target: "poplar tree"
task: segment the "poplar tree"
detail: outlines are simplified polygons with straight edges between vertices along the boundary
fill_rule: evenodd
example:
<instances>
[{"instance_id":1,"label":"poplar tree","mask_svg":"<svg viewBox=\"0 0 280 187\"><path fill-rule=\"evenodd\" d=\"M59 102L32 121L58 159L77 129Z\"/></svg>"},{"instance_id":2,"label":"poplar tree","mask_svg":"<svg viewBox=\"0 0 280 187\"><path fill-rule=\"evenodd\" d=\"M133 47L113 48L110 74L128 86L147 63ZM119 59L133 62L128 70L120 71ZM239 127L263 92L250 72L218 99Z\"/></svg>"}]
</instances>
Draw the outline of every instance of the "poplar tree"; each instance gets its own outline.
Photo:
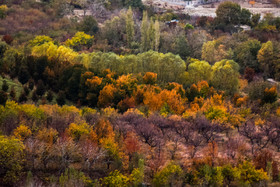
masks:
<instances>
[{"instance_id":1,"label":"poplar tree","mask_svg":"<svg viewBox=\"0 0 280 187\"><path fill-rule=\"evenodd\" d=\"M133 42L135 33L134 26L133 13L131 7L130 7L127 12L126 17L126 26L127 42L128 46L131 47L131 43Z\"/></svg>"},{"instance_id":2,"label":"poplar tree","mask_svg":"<svg viewBox=\"0 0 280 187\"><path fill-rule=\"evenodd\" d=\"M155 28L153 19L151 17L149 27L149 31L150 45L150 49L153 50L154 50L155 44Z\"/></svg>"},{"instance_id":3,"label":"poplar tree","mask_svg":"<svg viewBox=\"0 0 280 187\"><path fill-rule=\"evenodd\" d=\"M160 38L160 25L158 20L156 20L155 23L154 28L155 26L155 51L158 51L159 50Z\"/></svg>"},{"instance_id":4,"label":"poplar tree","mask_svg":"<svg viewBox=\"0 0 280 187\"><path fill-rule=\"evenodd\" d=\"M143 13L143 17L141 27L141 44L142 52L147 51L149 49L150 43L149 31L149 27L148 18L147 11L144 11Z\"/></svg>"}]
</instances>

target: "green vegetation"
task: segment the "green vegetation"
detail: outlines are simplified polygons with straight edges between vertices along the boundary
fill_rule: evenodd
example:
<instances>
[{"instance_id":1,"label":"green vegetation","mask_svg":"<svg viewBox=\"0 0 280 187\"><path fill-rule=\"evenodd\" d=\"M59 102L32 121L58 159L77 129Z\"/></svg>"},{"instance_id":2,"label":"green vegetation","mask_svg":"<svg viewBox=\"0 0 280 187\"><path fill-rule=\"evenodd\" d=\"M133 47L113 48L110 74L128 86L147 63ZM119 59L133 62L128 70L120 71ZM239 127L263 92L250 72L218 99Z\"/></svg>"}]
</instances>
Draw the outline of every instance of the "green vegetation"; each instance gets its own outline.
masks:
<instances>
[{"instance_id":1,"label":"green vegetation","mask_svg":"<svg viewBox=\"0 0 280 187\"><path fill-rule=\"evenodd\" d=\"M261 19L259 14L253 14L248 10L233 2L221 2L216 11L216 17L192 17L170 10L159 12L151 6L143 5L141 0L99 0L95 1L79 0L44 0L40 1L28 0L6 0L0 3L0 152L0 186L95 186L124 187L151 186L266 186L272 183L279 185L280 119L279 87L280 73L279 59L280 55L280 18L268 14Z\"/></svg>"}]
</instances>

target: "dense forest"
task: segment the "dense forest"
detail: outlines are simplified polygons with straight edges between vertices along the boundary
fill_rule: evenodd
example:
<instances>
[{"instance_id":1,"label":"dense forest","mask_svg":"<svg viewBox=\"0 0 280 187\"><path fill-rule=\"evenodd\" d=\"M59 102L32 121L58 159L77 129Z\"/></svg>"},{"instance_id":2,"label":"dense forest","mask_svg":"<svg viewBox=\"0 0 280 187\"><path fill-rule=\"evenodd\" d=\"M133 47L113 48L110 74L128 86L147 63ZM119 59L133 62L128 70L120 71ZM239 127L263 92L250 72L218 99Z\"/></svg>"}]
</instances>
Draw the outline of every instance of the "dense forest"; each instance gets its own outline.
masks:
<instances>
[{"instance_id":1,"label":"dense forest","mask_svg":"<svg viewBox=\"0 0 280 187\"><path fill-rule=\"evenodd\" d=\"M134 186L280 186L280 104L278 95L280 76L280 18L268 13L263 17L259 14L255 14L233 2L222 2L216 10L216 17L194 16L168 10L159 13L151 6L144 5L140 0L1 0L0 6L0 186L19 186L28 187L53 186L72 187L93 186L119 187Z\"/></svg>"}]
</instances>

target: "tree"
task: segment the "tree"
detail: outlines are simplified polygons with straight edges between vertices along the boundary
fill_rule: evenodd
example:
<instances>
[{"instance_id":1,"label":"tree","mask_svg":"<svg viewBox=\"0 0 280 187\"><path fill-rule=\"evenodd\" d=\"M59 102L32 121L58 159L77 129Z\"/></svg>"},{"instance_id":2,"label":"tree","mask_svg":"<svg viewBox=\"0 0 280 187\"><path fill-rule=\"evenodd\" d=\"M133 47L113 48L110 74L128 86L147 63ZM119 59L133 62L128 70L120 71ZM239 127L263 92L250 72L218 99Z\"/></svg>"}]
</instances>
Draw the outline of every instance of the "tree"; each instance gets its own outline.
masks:
<instances>
[{"instance_id":1,"label":"tree","mask_svg":"<svg viewBox=\"0 0 280 187\"><path fill-rule=\"evenodd\" d=\"M122 174L117 170L114 170L116 171L110 173L108 177L104 177L102 180L102 184L105 186L112 187L124 187L128 186L129 182L129 178Z\"/></svg>"},{"instance_id":2,"label":"tree","mask_svg":"<svg viewBox=\"0 0 280 187\"><path fill-rule=\"evenodd\" d=\"M211 74L211 67L208 62L204 61L198 61L198 60L192 63L188 66L188 70L189 76L188 74L190 84L197 83L204 80L208 82L209 80L210 82Z\"/></svg>"},{"instance_id":3,"label":"tree","mask_svg":"<svg viewBox=\"0 0 280 187\"><path fill-rule=\"evenodd\" d=\"M0 163L1 167L0 178L1 184L8 185L14 184L15 182L19 180L20 175L23 168L24 158L24 146L22 142L12 137L10 138L2 136L0 136Z\"/></svg>"},{"instance_id":4,"label":"tree","mask_svg":"<svg viewBox=\"0 0 280 187\"><path fill-rule=\"evenodd\" d=\"M117 90L113 85L109 84L110 85L106 85L100 92L100 94L98 98L98 106L101 107L105 107L103 108L114 105L114 101L115 95L117 91Z\"/></svg>"},{"instance_id":5,"label":"tree","mask_svg":"<svg viewBox=\"0 0 280 187\"><path fill-rule=\"evenodd\" d=\"M252 39L250 39L237 45L234 50L234 59L240 66L241 71L242 71L247 67L252 68L256 71L258 71L260 70L260 66L257 58L258 52L261 48L261 44L258 40Z\"/></svg>"},{"instance_id":6,"label":"tree","mask_svg":"<svg viewBox=\"0 0 280 187\"><path fill-rule=\"evenodd\" d=\"M32 98L31 96L32 101L37 102L38 100L38 95L36 94L36 90L32 92Z\"/></svg>"},{"instance_id":7,"label":"tree","mask_svg":"<svg viewBox=\"0 0 280 187\"><path fill-rule=\"evenodd\" d=\"M21 66L21 67L18 74L18 79L21 84L23 84L27 83L30 77L30 75L27 67L25 66Z\"/></svg>"},{"instance_id":8,"label":"tree","mask_svg":"<svg viewBox=\"0 0 280 187\"><path fill-rule=\"evenodd\" d=\"M85 32L78 32L70 39L69 39L65 42L66 46L72 47L74 49L78 51L82 49L82 47L85 47L90 48L92 46L94 38L95 37L90 35L83 33Z\"/></svg>"},{"instance_id":9,"label":"tree","mask_svg":"<svg viewBox=\"0 0 280 187\"><path fill-rule=\"evenodd\" d=\"M28 138L32 135L32 133L29 127L24 125L21 125L19 126L15 129L13 133L16 138L22 141L23 141Z\"/></svg>"},{"instance_id":10,"label":"tree","mask_svg":"<svg viewBox=\"0 0 280 187\"><path fill-rule=\"evenodd\" d=\"M230 24L240 24L241 8L239 4L228 1L221 3L216 10L216 14L218 21L223 23L227 25Z\"/></svg>"},{"instance_id":11,"label":"tree","mask_svg":"<svg viewBox=\"0 0 280 187\"><path fill-rule=\"evenodd\" d=\"M131 47L131 43L134 41L134 37L135 33L134 26L133 13L131 7L130 7L127 12L126 17L126 27L127 43L129 47Z\"/></svg>"},{"instance_id":12,"label":"tree","mask_svg":"<svg viewBox=\"0 0 280 187\"><path fill-rule=\"evenodd\" d=\"M263 169L257 170L256 170L252 163L248 162L249 161L244 161L243 163L238 165L238 171L239 175L238 177L240 181L240 182L246 185L256 183L260 183L262 181L268 180L268 178L267 173L262 170Z\"/></svg>"},{"instance_id":13,"label":"tree","mask_svg":"<svg viewBox=\"0 0 280 187\"><path fill-rule=\"evenodd\" d=\"M142 22L141 27L141 46L142 52L144 52L148 50L150 46L149 47L150 42L149 29L148 16L146 11L144 11L143 14Z\"/></svg>"},{"instance_id":14,"label":"tree","mask_svg":"<svg viewBox=\"0 0 280 187\"><path fill-rule=\"evenodd\" d=\"M56 100L59 106L60 105L61 106L65 104L66 100L65 102L65 93L63 91L59 91L58 96Z\"/></svg>"},{"instance_id":15,"label":"tree","mask_svg":"<svg viewBox=\"0 0 280 187\"><path fill-rule=\"evenodd\" d=\"M165 186L180 186L180 184L182 181L182 176L183 172L180 166L172 162L171 162L160 171L155 174L153 181L154 185L158 187Z\"/></svg>"},{"instance_id":16,"label":"tree","mask_svg":"<svg viewBox=\"0 0 280 187\"><path fill-rule=\"evenodd\" d=\"M158 20L156 20L154 25L155 31L155 51L158 51L159 50L160 40L160 24Z\"/></svg>"},{"instance_id":17,"label":"tree","mask_svg":"<svg viewBox=\"0 0 280 187\"><path fill-rule=\"evenodd\" d=\"M211 82L216 89L224 90L226 93L227 94L233 94L238 91L239 81L238 79L239 75L239 65L235 62L232 60L223 60L219 62L216 62L212 67L212 69Z\"/></svg>"},{"instance_id":18,"label":"tree","mask_svg":"<svg viewBox=\"0 0 280 187\"><path fill-rule=\"evenodd\" d=\"M157 74L156 73L148 72L143 76L143 80L145 84L151 84L152 85L156 83L157 79Z\"/></svg>"},{"instance_id":19,"label":"tree","mask_svg":"<svg viewBox=\"0 0 280 187\"><path fill-rule=\"evenodd\" d=\"M202 53L201 58L206 61L210 63L211 65L215 63L216 59L215 57L216 51L216 42L214 41L209 41L205 43L204 43L202 47Z\"/></svg>"},{"instance_id":20,"label":"tree","mask_svg":"<svg viewBox=\"0 0 280 187\"><path fill-rule=\"evenodd\" d=\"M264 73L264 77L268 78L271 74L272 76L272 71L273 71L275 67L274 64L274 52L273 43L271 41L267 41L269 42L264 43L258 53L257 57L260 64L261 68L262 69Z\"/></svg>"},{"instance_id":21,"label":"tree","mask_svg":"<svg viewBox=\"0 0 280 187\"><path fill-rule=\"evenodd\" d=\"M2 37L2 41L5 41L8 45L12 45L11 44L13 41L14 40L12 36L10 35L5 35Z\"/></svg>"},{"instance_id":22,"label":"tree","mask_svg":"<svg viewBox=\"0 0 280 187\"><path fill-rule=\"evenodd\" d=\"M123 1L125 6L130 7L139 8L141 11L144 7L144 6L141 0L125 0Z\"/></svg>"},{"instance_id":23,"label":"tree","mask_svg":"<svg viewBox=\"0 0 280 187\"><path fill-rule=\"evenodd\" d=\"M44 94L46 90L44 89L46 89L44 84L42 80L39 80L37 86L36 90L36 94L40 96L44 95Z\"/></svg>"},{"instance_id":24,"label":"tree","mask_svg":"<svg viewBox=\"0 0 280 187\"><path fill-rule=\"evenodd\" d=\"M18 101L21 103L26 102L28 99L25 92L22 92L19 97Z\"/></svg>"},{"instance_id":25,"label":"tree","mask_svg":"<svg viewBox=\"0 0 280 187\"><path fill-rule=\"evenodd\" d=\"M252 14L248 9L242 8L240 18L240 23L246 25L250 25L251 23L251 18Z\"/></svg>"},{"instance_id":26,"label":"tree","mask_svg":"<svg viewBox=\"0 0 280 187\"><path fill-rule=\"evenodd\" d=\"M78 125L74 123L72 123L70 124L68 129L66 129L67 133L74 139L72 140L79 141L81 137L89 135L90 131L90 126L86 123L80 124Z\"/></svg>"},{"instance_id":27,"label":"tree","mask_svg":"<svg viewBox=\"0 0 280 187\"><path fill-rule=\"evenodd\" d=\"M150 20L149 25L148 35L149 34L150 45L149 49L154 50L155 46L155 31L154 22L151 16Z\"/></svg>"},{"instance_id":28,"label":"tree","mask_svg":"<svg viewBox=\"0 0 280 187\"><path fill-rule=\"evenodd\" d=\"M186 57L190 55L190 50L187 39L186 39L184 35L180 35L180 36L176 38L175 47L175 53L178 54L179 54L182 59L186 59Z\"/></svg>"},{"instance_id":29,"label":"tree","mask_svg":"<svg viewBox=\"0 0 280 187\"><path fill-rule=\"evenodd\" d=\"M5 105L6 101L8 100L8 94L5 92L1 90L0 91L0 105Z\"/></svg>"},{"instance_id":30,"label":"tree","mask_svg":"<svg viewBox=\"0 0 280 187\"><path fill-rule=\"evenodd\" d=\"M6 16L8 9L7 5L0 5L0 19L4 19Z\"/></svg>"},{"instance_id":31,"label":"tree","mask_svg":"<svg viewBox=\"0 0 280 187\"><path fill-rule=\"evenodd\" d=\"M53 42L53 39L48 36L42 35L38 35L40 36L37 36L32 40L29 41L29 45L32 47L36 46L40 46L41 45L49 42Z\"/></svg>"},{"instance_id":32,"label":"tree","mask_svg":"<svg viewBox=\"0 0 280 187\"><path fill-rule=\"evenodd\" d=\"M4 80L2 86L2 90L5 92L7 92L9 88L9 87L6 80Z\"/></svg>"},{"instance_id":33,"label":"tree","mask_svg":"<svg viewBox=\"0 0 280 187\"><path fill-rule=\"evenodd\" d=\"M52 91L48 91L46 98L49 102L52 102L53 98L53 92Z\"/></svg>"},{"instance_id":34,"label":"tree","mask_svg":"<svg viewBox=\"0 0 280 187\"><path fill-rule=\"evenodd\" d=\"M97 33L99 29L98 24L98 23L94 18L93 16L85 16L82 21L81 20L80 27L81 31L85 32L86 34L93 35Z\"/></svg>"}]
</instances>

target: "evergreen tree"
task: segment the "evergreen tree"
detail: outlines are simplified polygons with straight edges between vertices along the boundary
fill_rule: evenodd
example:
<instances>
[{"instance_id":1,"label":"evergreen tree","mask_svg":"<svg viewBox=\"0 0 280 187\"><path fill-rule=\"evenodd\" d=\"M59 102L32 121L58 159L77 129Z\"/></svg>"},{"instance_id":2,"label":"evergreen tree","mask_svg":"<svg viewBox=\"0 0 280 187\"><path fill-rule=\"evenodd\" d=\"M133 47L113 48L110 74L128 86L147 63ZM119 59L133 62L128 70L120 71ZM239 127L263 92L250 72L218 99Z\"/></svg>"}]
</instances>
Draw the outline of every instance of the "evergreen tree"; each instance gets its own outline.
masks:
<instances>
[{"instance_id":1,"label":"evergreen tree","mask_svg":"<svg viewBox=\"0 0 280 187\"><path fill-rule=\"evenodd\" d=\"M135 33L134 26L133 13L131 7L130 7L127 12L126 17L126 27L127 43L130 48L131 46L132 41L133 43Z\"/></svg>"},{"instance_id":2,"label":"evergreen tree","mask_svg":"<svg viewBox=\"0 0 280 187\"><path fill-rule=\"evenodd\" d=\"M38 102L38 95L36 94L36 90L34 90L32 94L32 99L31 97L32 101L36 102L37 100Z\"/></svg>"},{"instance_id":3,"label":"evergreen tree","mask_svg":"<svg viewBox=\"0 0 280 187\"><path fill-rule=\"evenodd\" d=\"M5 105L6 102L8 98L7 93L1 90L0 91L0 105Z\"/></svg>"},{"instance_id":4,"label":"evergreen tree","mask_svg":"<svg viewBox=\"0 0 280 187\"><path fill-rule=\"evenodd\" d=\"M36 94L40 96L44 95L45 91L45 87L43 82L44 81L40 80L39 79L36 91Z\"/></svg>"},{"instance_id":5,"label":"evergreen tree","mask_svg":"<svg viewBox=\"0 0 280 187\"><path fill-rule=\"evenodd\" d=\"M61 106L65 104L65 96L64 92L60 91L58 94L58 96L56 100L58 105L62 105Z\"/></svg>"},{"instance_id":6,"label":"evergreen tree","mask_svg":"<svg viewBox=\"0 0 280 187\"><path fill-rule=\"evenodd\" d=\"M26 102L28 100L26 95L25 92L22 92L19 97L18 101L21 103Z\"/></svg>"},{"instance_id":7,"label":"evergreen tree","mask_svg":"<svg viewBox=\"0 0 280 187\"><path fill-rule=\"evenodd\" d=\"M10 95L10 96L12 100L16 100L16 93L14 87L12 87L9 95Z\"/></svg>"},{"instance_id":8,"label":"evergreen tree","mask_svg":"<svg viewBox=\"0 0 280 187\"><path fill-rule=\"evenodd\" d=\"M5 92L7 92L9 88L9 87L6 80L4 80L2 86L2 90Z\"/></svg>"},{"instance_id":9,"label":"evergreen tree","mask_svg":"<svg viewBox=\"0 0 280 187\"><path fill-rule=\"evenodd\" d=\"M47 96L46 97L49 102L52 102L53 98L53 94L52 91L48 91Z\"/></svg>"}]
</instances>

